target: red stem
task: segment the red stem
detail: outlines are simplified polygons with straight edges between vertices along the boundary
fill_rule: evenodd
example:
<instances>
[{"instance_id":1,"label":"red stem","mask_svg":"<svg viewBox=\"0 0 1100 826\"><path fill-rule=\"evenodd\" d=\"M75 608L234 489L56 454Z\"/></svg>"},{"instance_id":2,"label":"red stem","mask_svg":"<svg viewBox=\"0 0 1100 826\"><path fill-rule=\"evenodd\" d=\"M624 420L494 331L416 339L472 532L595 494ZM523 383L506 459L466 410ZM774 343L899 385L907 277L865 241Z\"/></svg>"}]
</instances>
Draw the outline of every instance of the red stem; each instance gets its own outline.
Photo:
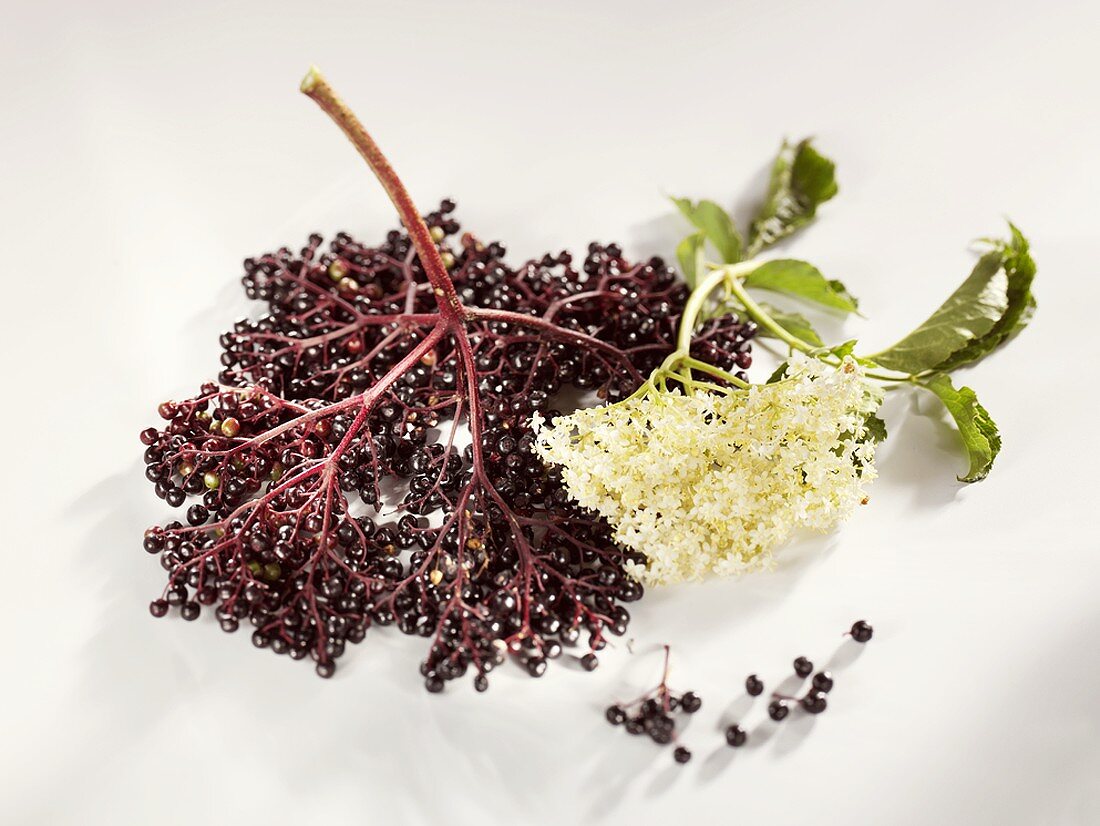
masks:
<instances>
[{"instance_id":1,"label":"red stem","mask_svg":"<svg viewBox=\"0 0 1100 826\"><path fill-rule=\"evenodd\" d=\"M453 324L461 318L462 307L443 261L427 227L403 184L379 147L352 111L339 97L316 67L311 67L301 84L301 91L317 103L342 130L368 164L389 196L408 232L435 293L442 314Z\"/></svg>"},{"instance_id":2,"label":"red stem","mask_svg":"<svg viewBox=\"0 0 1100 826\"><path fill-rule=\"evenodd\" d=\"M634 379L640 383L645 378L634 367L619 348L585 333L565 329L544 318L511 311L472 307L468 307L463 309L466 317L472 320L492 321L526 326L544 332L551 338L577 345L582 345L607 354L623 364L631 374Z\"/></svg>"}]
</instances>

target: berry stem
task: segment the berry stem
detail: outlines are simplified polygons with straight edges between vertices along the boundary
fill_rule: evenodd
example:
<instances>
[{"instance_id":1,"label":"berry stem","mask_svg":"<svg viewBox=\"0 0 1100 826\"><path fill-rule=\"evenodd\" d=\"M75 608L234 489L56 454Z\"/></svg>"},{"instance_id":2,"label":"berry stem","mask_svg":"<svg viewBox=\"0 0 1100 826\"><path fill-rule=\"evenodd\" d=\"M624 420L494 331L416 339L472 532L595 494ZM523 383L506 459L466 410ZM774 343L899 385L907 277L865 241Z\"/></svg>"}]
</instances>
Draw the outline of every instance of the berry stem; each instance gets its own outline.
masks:
<instances>
[{"instance_id":1,"label":"berry stem","mask_svg":"<svg viewBox=\"0 0 1100 826\"><path fill-rule=\"evenodd\" d=\"M453 322L461 317L462 307L438 249L404 185L377 144L353 112L338 96L316 66L311 66L301 84L300 90L313 100L337 124L368 164L389 196L408 232L435 293L442 314Z\"/></svg>"},{"instance_id":2,"label":"berry stem","mask_svg":"<svg viewBox=\"0 0 1100 826\"><path fill-rule=\"evenodd\" d=\"M564 329L548 319L517 312L473 307L466 307L464 311L467 318L473 320L494 321L525 326L545 332L550 338L575 345L579 345L602 352L622 363L624 368L640 383L644 378L625 357L621 349L583 332Z\"/></svg>"}]
</instances>

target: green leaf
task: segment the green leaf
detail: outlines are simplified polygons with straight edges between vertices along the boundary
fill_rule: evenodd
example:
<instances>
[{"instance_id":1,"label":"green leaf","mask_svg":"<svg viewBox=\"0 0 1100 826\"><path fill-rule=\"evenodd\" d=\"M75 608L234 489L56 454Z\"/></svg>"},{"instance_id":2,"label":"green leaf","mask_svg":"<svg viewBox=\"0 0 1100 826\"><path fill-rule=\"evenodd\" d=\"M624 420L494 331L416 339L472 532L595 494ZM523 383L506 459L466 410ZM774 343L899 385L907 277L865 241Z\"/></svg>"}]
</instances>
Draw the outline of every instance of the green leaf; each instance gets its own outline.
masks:
<instances>
[{"instance_id":1,"label":"green leaf","mask_svg":"<svg viewBox=\"0 0 1100 826\"><path fill-rule=\"evenodd\" d=\"M869 357L884 368L905 373L916 374L937 368L956 352L989 333L1009 308L1008 277L1002 266L1002 255L997 252L989 252L980 259L971 274L955 292L919 327L894 345Z\"/></svg>"},{"instance_id":2,"label":"green leaf","mask_svg":"<svg viewBox=\"0 0 1100 826\"><path fill-rule=\"evenodd\" d=\"M780 381L786 377L790 362L784 361L776 368L766 382L766 384L771 384Z\"/></svg>"},{"instance_id":3,"label":"green leaf","mask_svg":"<svg viewBox=\"0 0 1100 826\"><path fill-rule=\"evenodd\" d=\"M1015 225L1009 223L1011 238L1007 241L992 241L994 248L1002 255L1002 264L1007 275L1008 283L1007 291L1008 305L1005 312L987 334L970 342L934 368L945 373L980 360L1013 337L1026 327L1035 311L1036 303L1031 288L1037 269L1034 260L1030 257L1028 241Z\"/></svg>"},{"instance_id":4,"label":"green leaf","mask_svg":"<svg viewBox=\"0 0 1100 826\"><path fill-rule=\"evenodd\" d=\"M814 218L818 206L837 194L834 163L814 150L809 138L793 145L784 140L773 166L766 200L750 228L747 257L752 258L760 251L807 224Z\"/></svg>"},{"instance_id":5,"label":"green leaf","mask_svg":"<svg viewBox=\"0 0 1100 826\"><path fill-rule=\"evenodd\" d=\"M856 345L858 342L855 338L834 346L827 349L829 353L842 359L852 354Z\"/></svg>"},{"instance_id":6,"label":"green leaf","mask_svg":"<svg viewBox=\"0 0 1100 826\"><path fill-rule=\"evenodd\" d=\"M970 465L967 475L958 477L962 482L975 482L986 478L1001 447L1001 440L996 426L983 406L979 403L973 389L964 386L956 389L947 374L937 373L919 382L938 396L954 419L968 453Z\"/></svg>"},{"instance_id":7,"label":"green leaf","mask_svg":"<svg viewBox=\"0 0 1100 826\"><path fill-rule=\"evenodd\" d=\"M734 222L727 212L715 202L708 200L703 200L695 204L689 199L672 197L672 199L683 215L716 247L724 263L735 263L741 260L743 243L739 232Z\"/></svg>"},{"instance_id":8,"label":"green leaf","mask_svg":"<svg viewBox=\"0 0 1100 826\"><path fill-rule=\"evenodd\" d=\"M823 347L824 343L811 324L804 316L796 312L788 312L777 309L768 304L760 303L759 306L775 321L789 333L814 347ZM765 327L758 327L757 336L776 338Z\"/></svg>"},{"instance_id":9,"label":"green leaf","mask_svg":"<svg viewBox=\"0 0 1100 826\"><path fill-rule=\"evenodd\" d=\"M814 267L806 262L790 259L779 259L765 262L746 276L744 282L745 287L763 289L787 294L845 312L855 312L858 305L839 281L829 281Z\"/></svg>"},{"instance_id":10,"label":"green leaf","mask_svg":"<svg viewBox=\"0 0 1100 826\"><path fill-rule=\"evenodd\" d=\"M705 239L702 233L695 233L684 238L677 246L676 253L685 281L690 288L694 288L698 274L703 268L702 256Z\"/></svg>"},{"instance_id":11,"label":"green leaf","mask_svg":"<svg viewBox=\"0 0 1100 826\"><path fill-rule=\"evenodd\" d=\"M866 437L875 443L880 443L886 440L887 436L886 422L874 413L869 413L864 420L866 431Z\"/></svg>"},{"instance_id":12,"label":"green leaf","mask_svg":"<svg viewBox=\"0 0 1100 826\"><path fill-rule=\"evenodd\" d=\"M847 300L857 312L859 303L857 298L850 293L846 287L841 281L834 279L830 279L828 283L833 292Z\"/></svg>"}]
</instances>

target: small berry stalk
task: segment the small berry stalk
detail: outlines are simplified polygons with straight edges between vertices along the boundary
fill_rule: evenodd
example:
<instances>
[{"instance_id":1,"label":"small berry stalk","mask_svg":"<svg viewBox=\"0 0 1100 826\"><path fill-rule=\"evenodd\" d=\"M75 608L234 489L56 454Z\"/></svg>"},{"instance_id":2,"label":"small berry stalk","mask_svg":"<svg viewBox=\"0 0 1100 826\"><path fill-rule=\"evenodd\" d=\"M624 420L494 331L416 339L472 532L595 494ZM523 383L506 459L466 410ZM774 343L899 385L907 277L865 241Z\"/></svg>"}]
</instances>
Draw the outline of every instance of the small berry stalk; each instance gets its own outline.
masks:
<instances>
[{"instance_id":1,"label":"small berry stalk","mask_svg":"<svg viewBox=\"0 0 1100 826\"><path fill-rule=\"evenodd\" d=\"M634 735L644 734L660 746L675 742L677 738L674 714L678 711L691 715L702 707L702 700L696 693L689 691L677 693L668 686L670 663L670 646L664 645L664 662L661 680L657 686L631 701L615 704L607 708L605 715L608 722L615 726L622 725L627 733ZM687 763L691 757L691 751L678 743L674 750L674 758L677 763Z\"/></svg>"}]
</instances>

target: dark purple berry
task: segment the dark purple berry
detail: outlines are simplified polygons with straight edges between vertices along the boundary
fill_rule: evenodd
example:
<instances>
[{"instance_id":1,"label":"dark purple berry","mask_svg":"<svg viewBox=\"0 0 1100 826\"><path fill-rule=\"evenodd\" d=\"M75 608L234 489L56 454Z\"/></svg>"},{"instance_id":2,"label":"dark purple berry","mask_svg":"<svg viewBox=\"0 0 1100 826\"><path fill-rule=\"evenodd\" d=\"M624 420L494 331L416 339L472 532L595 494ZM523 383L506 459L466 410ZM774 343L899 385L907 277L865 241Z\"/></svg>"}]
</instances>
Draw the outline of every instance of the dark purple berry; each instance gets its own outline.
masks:
<instances>
[{"instance_id":1,"label":"dark purple berry","mask_svg":"<svg viewBox=\"0 0 1100 826\"><path fill-rule=\"evenodd\" d=\"M741 747L747 741L747 732L737 724L733 724L726 729L725 734L728 745L732 747Z\"/></svg>"},{"instance_id":2,"label":"dark purple berry","mask_svg":"<svg viewBox=\"0 0 1100 826\"><path fill-rule=\"evenodd\" d=\"M758 696L764 691L764 683L758 678L756 674L752 674L745 680L745 686L747 693L751 696Z\"/></svg>"},{"instance_id":3,"label":"dark purple berry","mask_svg":"<svg viewBox=\"0 0 1100 826\"><path fill-rule=\"evenodd\" d=\"M859 620L852 625L850 632L852 637L856 642L865 643L871 639L873 635L873 627L864 620Z\"/></svg>"},{"instance_id":4,"label":"dark purple berry","mask_svg":"<svg viewBox=\"0 0 1100 826\"><path fill-rule=\"evenodd\" d=\"M823 693L828 693L832 689L834 682L832 675L827 671L822 671L814 675L812 682L814 689Z\"/></svg>"},{"instance_id":5,"label":"dark purple berry","mask_svg":"<svg viewBox=\"0 0 1100 826\"><path fill-rule=\"evenodd\" d=\"M685 764L690 761L692 755L689 749L679 745L674 751L674 760L679 764Z\"/></svg>"},{"instance_id":6,"label":"dark purple berry","mask_svg":"<svg viewBox=\"0 0 1100 826\"><path fill-rule=\"evenodd\" d=\"M804 678L813 672L813 664L810 660L803 656L799 656L793 663L795 672L798 676Z\"/></svg>"},{"instance_id":7,"label":"dark purple berry","mask_svg":"<svg viewBox=\"0 0 1100 826\"><path fill-rule=\"evenodd\" d=\"M809 693L800 700L801 707L808 713L813 714L820 714L827 708L827 698L825 693L818 690L814 690Z\"/></svg>"},{"instance_id":8,"label":"dark purple berry","mask_svg":"<svg viewBox=\"0 0 1100 826\"><path fill-rule=\"evenodd\" d=\"M774 700L769 704L768 711L769 717L775 721L780 721L787 717L789 713L789 708L787 704L780 700Z\"/></svg>"},{"instance_id":9,"label":"dark purple berry","mask_svg":"<svg viewBox=\"0 0 1100 826\"><path fill-rule=\"evenodd\" d=\"M668 744L672 740L672 735L671 731L663 728L655 728L650 731L650 738L656 743L660 745Z\"/></svg>"}]
</instances>

